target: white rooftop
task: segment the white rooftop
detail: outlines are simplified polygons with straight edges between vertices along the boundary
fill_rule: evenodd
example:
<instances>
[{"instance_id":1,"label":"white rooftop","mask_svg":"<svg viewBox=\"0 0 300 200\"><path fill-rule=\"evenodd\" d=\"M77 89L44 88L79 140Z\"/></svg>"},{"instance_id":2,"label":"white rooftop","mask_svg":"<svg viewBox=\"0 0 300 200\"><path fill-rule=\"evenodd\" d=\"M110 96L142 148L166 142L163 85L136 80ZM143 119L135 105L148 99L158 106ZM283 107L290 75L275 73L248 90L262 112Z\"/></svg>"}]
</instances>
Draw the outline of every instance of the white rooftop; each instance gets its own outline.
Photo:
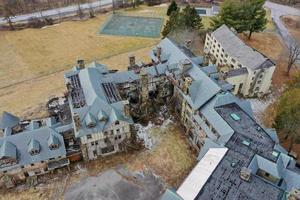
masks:
<instances>
[{"instance_id":1,"label":"white rooftop","mask_svg":"<svg viewBox=\"0 0 300 200\"><path fill-rule=\"evenodd\" d=\"M177 194L181 196L184 200L194 200L204 185L218 165L226 153L228 149L224 147L225 148L212 148L208 150L208 151L195 167L189 175L184 181L177 191Z\"/></svg>"}]
</instances>

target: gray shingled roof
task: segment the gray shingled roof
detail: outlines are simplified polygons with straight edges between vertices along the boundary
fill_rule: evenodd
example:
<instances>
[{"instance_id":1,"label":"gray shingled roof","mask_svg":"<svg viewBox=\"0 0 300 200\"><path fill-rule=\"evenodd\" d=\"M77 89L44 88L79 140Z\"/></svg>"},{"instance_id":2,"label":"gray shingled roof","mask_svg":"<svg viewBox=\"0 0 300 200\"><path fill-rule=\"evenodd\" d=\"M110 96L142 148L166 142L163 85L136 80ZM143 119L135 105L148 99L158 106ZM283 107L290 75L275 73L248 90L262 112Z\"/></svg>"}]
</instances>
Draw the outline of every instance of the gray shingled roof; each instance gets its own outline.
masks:
<instances>
[{"instance_id":1,"label":"gray shingled roof","mask_svg":"<svg viewBox=\"0 0 300 200\"><path fill-rule=\"evenodd\" d=\"M4 111L2 114L1 118L0 119L0 129L11 128L12 128L18 124L20 120L19 118L9 113Z\"/></svg>"},{"instance_id":2,"label":"gray shingled roof","mask_svg":"<svg viewBox=\"0 0 300 200\"><path fill-rule=\"evenodd\" d=\"M12 143L8 141L4 141L1 146L0 151L0 159L5 158L12 158L16 159L16 146Z\"/></svg>"},{"instance_id":3,"label":"gray shingled roof","mask_svg":"<svg viewBox=\"0 0 300 200\"><path fill-rule=\"evenodd\" d=\"M242 67L244 68L233 69L229 71L226 73L227 77L231 77L238 76L245 74L248 74L248 71L246 67Z\"/></svg>"},{"instance_id":4,"label":"gray shingled roof","mask_svg":"<svg viewBox=\"0 0 300 200\"><path fill-rule=\"evenodd\" d=\"M221 90L220 86L211 79L199 68L198 64L194 62L192 58L191 58L183 52L181 50L176 44L169 39L165 38L158 44L162 47L162 52L167 52L170 56L168 62L167 62L169 66L174 65L172 64L177 64L184 60L189 60L193 66L188 69L186 73L193 79L193 82L189 89L189 95L186 95L185 97L189 103L194 109L198 109Z\"/></svg>"},{"instance_id":5,"label":"gray shingled roof","mask_svg":"<svg viewBox=\"0 0 300 200\"><path fill-rule=\"evenodd\" d=\"M110 103L107 98L106 94L102 86L103 83L109 83L114 84L122 78L116 78L116 73L110 73L106 74L105 66L94 62L90 65L84 69L78 70L74 68L75 71L71 71L64 74L66 79L74 74L78 74L86 103L86 105L82 107L78 108L74 108L71 103L72 116L76 112L79 116L81 122L81 126L79 130L75 131L75 136L78 137L101 132L107 129L114 123L119 120L129 123L133 123L131 117L125 117L123 111L124 105L123 101L114 102ZM97 118L102 115L108 117L104 120L104 118L100 120ZM123 72L119 72L126 77L121 80L127 80L127 75Z\"/></svg>"},{"instance_id":6,"label":"gray shingled roof","mask_svg":"<svg viewBox=\"0 0 300 200\"><path fill-rule=\"evenodd\" d=\"M229 56L234 58L235 59L244 66L250 69L255 70L261 68L267 68L275 65L271 60L266 57L256 50L248 46L240 39L224 24L212 33L212 36L217 39L224 49L229 55Z\"/></svg>"},{"instance_id":7,"label":"gray shingled roof","mask_svg":"<svg viewBox=\"0 0 300 200\"><path fill-rule=\"evenodd\" d=\"M66 156L66 151L63 139L61 135L51 128L47 127L37 129L30 131L26 131L6 137L0 138L0 144L1 148L0 153L0 157L4 155L16 156L17 160L17 164L12 166L0 168L0 171L3 171L34 163L48 160L51 158L57 158L60 156ZM38 144L40 146L40 150L38 154L34 155L30 155L29 149L34 148L38 148ZM54 142L59 144L58 148L50 150L49 146L48 141ZM4 150L1 149L4 148Z\"/></svg>"}]
</instances>

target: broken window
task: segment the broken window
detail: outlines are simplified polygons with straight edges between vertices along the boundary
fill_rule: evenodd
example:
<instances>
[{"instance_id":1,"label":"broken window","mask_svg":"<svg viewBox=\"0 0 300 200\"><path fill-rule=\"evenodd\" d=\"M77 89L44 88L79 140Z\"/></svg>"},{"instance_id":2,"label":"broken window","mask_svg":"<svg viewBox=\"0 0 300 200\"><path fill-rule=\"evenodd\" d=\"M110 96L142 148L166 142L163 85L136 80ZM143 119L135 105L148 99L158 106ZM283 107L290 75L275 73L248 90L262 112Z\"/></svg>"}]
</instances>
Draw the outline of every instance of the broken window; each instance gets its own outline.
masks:
<instances>
[{"instance_id":1,"label":"broken window","mask_svg":"<svg viewBox=\"0 0 300 200\"><path fill-rule=\"evenodd\" d=\"M92 135L88 134L90 135L87 135L87 139L92 139Z\"/></svg>"}]
</instances>

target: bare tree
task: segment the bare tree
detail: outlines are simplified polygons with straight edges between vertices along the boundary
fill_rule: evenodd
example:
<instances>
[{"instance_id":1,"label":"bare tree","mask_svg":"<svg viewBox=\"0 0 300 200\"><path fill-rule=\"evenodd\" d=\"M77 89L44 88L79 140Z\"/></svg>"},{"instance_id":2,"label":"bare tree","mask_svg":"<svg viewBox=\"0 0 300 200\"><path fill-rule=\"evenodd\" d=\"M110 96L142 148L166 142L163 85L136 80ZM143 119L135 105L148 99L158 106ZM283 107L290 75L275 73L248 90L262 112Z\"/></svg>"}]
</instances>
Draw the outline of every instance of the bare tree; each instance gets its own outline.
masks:
<instances>
[{"instance_id":1,"label":"bare tree","mask_svg":"<svg viewBox=\"0 0 300 200\"><path fill-rule=\"evenodd\" d=\"M80 0L77 1L78 9L78 16L81 18L83 18L84 14L82 8L81 10L81 5L82 1Z\"/></svg>"},{"instance_id":2,"label":"bare tree","mask_svg":"<svg viewBox=\"0 0 300 200\"><path fill-rule=\"evenodd\" d=\"M12 18L16 17L15 16L15 13L13 8L9 5L8 4L4 4L3 7L4 14L4 18L7 22L8 23L11 30L14 30L13 21L12 23Z\"/></svg>"},{"instance_id":3,"label":"bare tree","mask_svg":"<svg viewBox=\"0 0 300 200\"><path fill-rule=\"evenodd\" d=\"M295 62L300 60L300 47L296 44L298 43L294 42L290 45L288 55L287 73L288 77L290 75L290 71L292 67L295 63Z\"/></svg>"},{"instance_id":4,"label":"bare tree","mask_svg":"<svg viewBox=\"0 0 300 200\"><path fill-rule=\"evenodd\" d=\"M92 0L89 0L88 4L89 8L89 12L90 18L94 18L95 16L95 15L92 2L90 1Z\"/></svg>"}]
</instances>

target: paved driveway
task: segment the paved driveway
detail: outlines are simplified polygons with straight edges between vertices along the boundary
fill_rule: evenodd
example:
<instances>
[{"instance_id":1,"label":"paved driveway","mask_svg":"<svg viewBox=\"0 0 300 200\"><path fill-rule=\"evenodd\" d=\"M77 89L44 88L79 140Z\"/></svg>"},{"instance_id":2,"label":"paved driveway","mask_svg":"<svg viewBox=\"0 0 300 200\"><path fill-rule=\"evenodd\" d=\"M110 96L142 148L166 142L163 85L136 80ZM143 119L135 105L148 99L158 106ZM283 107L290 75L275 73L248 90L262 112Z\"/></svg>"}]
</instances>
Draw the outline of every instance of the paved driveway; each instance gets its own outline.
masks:
<instances>
[{"instance_id":1,"label":"paved driveway","mask_svg":"<svg viewBox=\"0 0 300 200\"><path fill-rule=\"evenodd\" d=\"M286 15L295 15L300 16L300 10L299 10L295 8L278 4L267 1L264 6L269 9L271 10L271 15L276 26L278 31L286 45L289 47L291 43L292 43L295 41L291 34L290 34L288 30L284 25L285 24L281 21L280 17Z\"/></svg>"},{"instance_id":2,"label":"paved driveway","mask_svg":"<svg viewBox=\"0 0 300 200\"><path fill-rule=\"evenodd\" d=\"M41 17L56 17L68 15L72 14L76 14L76 13L78 9L78 5L74 5L70 6L47 10L39 12L29 13L31 14L18 15L12 19L13 22L17 22L26 21L31 18L34 17L40 18ZM88 4L90 3L81 4L81 9L86 10L90 8L90 7L94 8L107 7L111 5L112 5L112 0L100 0L102 1L98 1ZM6 22L3 17L0 17L0 25L3 24L7 23Z\"/></svg>"}]
</instances>

